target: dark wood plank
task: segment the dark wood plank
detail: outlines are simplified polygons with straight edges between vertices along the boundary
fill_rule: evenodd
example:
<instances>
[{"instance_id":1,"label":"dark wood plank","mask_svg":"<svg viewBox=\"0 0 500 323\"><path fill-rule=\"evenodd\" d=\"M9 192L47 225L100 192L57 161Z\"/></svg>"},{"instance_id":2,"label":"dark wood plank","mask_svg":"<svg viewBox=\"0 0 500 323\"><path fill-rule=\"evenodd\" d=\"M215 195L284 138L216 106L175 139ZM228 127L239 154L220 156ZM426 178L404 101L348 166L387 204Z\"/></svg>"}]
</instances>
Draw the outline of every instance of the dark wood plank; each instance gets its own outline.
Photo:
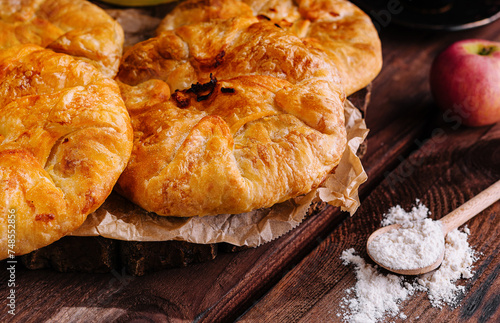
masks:
<instances>
[{"instance_id":1,"label":"dark wood plank","mask_svg":"<svg viewBox=\"0 0 500 323\"><path fill-rule=\"evenodd\" d=\"M240 315L279 281L278 287L292 274L285 274L313 250L321 249L330 238L330 234L347 216L330 207L328 210L307 220L295 230L271 243L234 254L221 254L212 262L153 273L143 277L131 277L121 270L108 274L94 274L58 273L47 270L37 271L27 271L19 268L17 274L17 301L18 311L13 320L4 310L0 311L0 322L6 320L21 322L50 318L54 321L128 321L138 318L148 318L154 321L198 320L208 322L230 320ZM407 34L392 30L383 31L384 56L385 68L374 84L372 101L367 116L367 122L372 131L369 138L369 147L364 162L370 177L369 182L362 187L364 196L417 145L415 140L421 140L431 133L430 123L434 113L425 81L429 59L447 43L459 38L458 34L433 35L414 33ZM317 304L326 293L314 289L304 295L305 290L297 289L294 293L309 298L311 302L303 301L306 305L311 304L318 295ZM485 38L495 34L499 25L471 32L465 35ZM0 278L3 287L7 279L7 271L1 271ZM345 241L336 241L338 250L343 249ZM258 302L248 314L254 313L260 308ZM352 279L345 279L342 283L352 283ZM346 225L341 225L339 231L346 230ZM355 237L365 232L350 233ZM336 279L349 276L346 269L343 276ZM370 219L361 219L362 225Z\"/></svg>"},{"instance_id":2,"label":"dark wood plank","mask_svg":"<svg viewBox=\"0 0 500 323\"><path fill-rule=\"evenodd\" d=\"M456 41L469 38L499 39L500 21L484 27L460 32L451 33L409 30L401 27L390 26L381 30L384 65L381 74L375 79L372 90L370 107L366 114L366 121L370 130L368 152L364 160L364 165L371 178L369 185L375 185L388 174L389 170L404 160L409 152L420 147L422 140L418 137L432 137L434 129L433 124L425 121L435 118L439 112L433 104L428 81L432 60L438 53L451 44ZM372 187L368 187L367 192L371 191ZM404 139L410 138L409 142Z\"/></svg>"},{"instance_id":3,"label":"dark wood plank","mask_svg":"<svg viewBox=\"0 0 500 323\"><path fill-rule=\"evenodd\" d=\"M340 256L343 250L354 248L368 261L365 245L368 235L379 226L383 214L390 207L398 204L408 210L419 198L429 209L433 218L440 218L490 185L500 178L500 124L486 128L453 130L449 124L442 124L436 127L442 135L429 140L406 160L369 195L356 215L343 223L309 255L280 281L265 297L242 317L240 321L259 321L314 322L326 320L336 322L342 321L336 314L343 312L339 306L346 289L355 285L354 270L341 264ZM424 293L418 294L403 303L401 308L410 321L437 322L498 322L500 315L497 296L500 286L497 276L500 272L500 258L497 251L500 246L499 232L500 228L500 201L467 223L471 231L469 242L480 255L475 265L476 273L472 279L465 281L467 292L456 308L445 307L441 309L431 307Z\"/></svg>"}]
</instances>

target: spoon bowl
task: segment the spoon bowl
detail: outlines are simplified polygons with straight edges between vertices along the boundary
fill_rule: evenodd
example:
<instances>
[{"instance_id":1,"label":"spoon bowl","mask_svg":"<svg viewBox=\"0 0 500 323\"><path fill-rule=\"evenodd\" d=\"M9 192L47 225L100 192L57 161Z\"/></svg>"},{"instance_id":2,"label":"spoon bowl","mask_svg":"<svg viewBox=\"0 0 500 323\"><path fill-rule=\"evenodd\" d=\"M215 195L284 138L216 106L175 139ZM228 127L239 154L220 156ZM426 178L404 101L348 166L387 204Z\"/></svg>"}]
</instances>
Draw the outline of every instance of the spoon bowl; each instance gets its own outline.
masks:
<instances>
[{"instance_id":1,"label":"spoon bowl","mask_svg":"<svg viewBox=\"0 0 500 323\"><path fill-rule=\"evenodd\" d=\"M444 258L444 239L448 233L462 225L495 202L500 198L500 180L489 187L444 217L436 222L439 222L442 230L443 247L441 252L434 262L426 266L414 268L406 268L406 266L400 266L400 268L392 268L376 260L377 259L376 255L371 254L369 246L375 238L401 228L401 224L395 224L380 228L371 234L368 239L366 245L369 257L381 267L395 273L406 275L420 275L434 270L440 266Z\"/></svg>"},{"instance_id":2,"label":"spoon bowl","mask_svg":"<svg viewBox=\"0 0 500 323\"><path fill-rule=\"evenodd\" d=\"M371 253L371 250L368 246L372 243L374 239L393 230L401 229L401 224L393 224L381 228L372 233L369 237L367 241L367 252L370 258L379 266L394 273L405 275L420 275L434 270L439 267L442 262L444 258L444 247L439 255L433 263L427 266L416 268L409 269L393 268L389 267L381 262L377 261L377 257ZM444 236L443 238L443 246L444 244Z\"/></svg>"}]
</instances>

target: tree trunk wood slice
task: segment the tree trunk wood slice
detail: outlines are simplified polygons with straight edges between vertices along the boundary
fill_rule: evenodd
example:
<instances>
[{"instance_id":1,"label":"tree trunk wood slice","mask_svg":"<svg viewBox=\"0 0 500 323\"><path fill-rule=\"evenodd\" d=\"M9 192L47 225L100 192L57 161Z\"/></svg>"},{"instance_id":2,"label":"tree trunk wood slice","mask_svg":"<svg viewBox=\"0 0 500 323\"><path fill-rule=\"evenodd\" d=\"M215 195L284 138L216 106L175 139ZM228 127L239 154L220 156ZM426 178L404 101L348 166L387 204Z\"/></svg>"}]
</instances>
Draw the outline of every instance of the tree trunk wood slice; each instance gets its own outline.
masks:
<instances>
[{"instance_id":1,"label":"tree trunk wood slice","mask_svg":"<svg viewBox=\"0 0 500 323\"><path fill-rule=\"evenodd\" d=\"M51 268L60 272L78 272L95 273L108 272L120 268L126 268L127 272L135 276L141 276L147 273L169 268L183 267L190 264L213 260L219 252L238 252L249 248L224 243L203 245L179 241L147 242L125 241L118 241L101 237L70 237L62 238L55 243L20 257L23 264L29 269L36 269ZM173 8L173 4L162 5L148 8L134 9L122 9L107 5L100 4L113 18L117 19L124 28L125 36L125 48L153 36L156 28L162 17ZM372 84L347 97L365 116L370 99ZM324 210L328 205L323 202L314 202L308 210L307 218ZM367 139L358 148L358 155L361 159L367 153Z\"/></svg>"}]
</instances>

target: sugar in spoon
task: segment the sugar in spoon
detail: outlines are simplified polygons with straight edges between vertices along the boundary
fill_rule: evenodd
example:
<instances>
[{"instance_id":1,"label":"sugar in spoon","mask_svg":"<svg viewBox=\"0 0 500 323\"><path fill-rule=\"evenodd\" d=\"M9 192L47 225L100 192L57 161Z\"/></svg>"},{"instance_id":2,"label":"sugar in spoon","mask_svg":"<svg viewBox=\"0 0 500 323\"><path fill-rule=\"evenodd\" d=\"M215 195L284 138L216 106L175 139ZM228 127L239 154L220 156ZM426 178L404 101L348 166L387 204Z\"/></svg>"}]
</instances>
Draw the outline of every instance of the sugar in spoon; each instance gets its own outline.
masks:
<instances>
[{"instance_id":1,"label":"sugar in spoon","mask_svg":"<svg viewBox=\"0 0 500 323\"><path fill-rule=\"evenodd\" d=\"M432 240L419 239L411 242L414 244L420 244L432 241L439 241L438 245L433 246L415 245L409 247L421 250L437 250L435 258L422 264L417 262L404 263L402 259L408 256L400 253L404 252L405 248L395 248L390 258L382 257L377 251L382 250L385 246L379 244L387 241L388 234L390 234L392 239L399 242L404 241L406 230L414 230L410 233L415 235L415 228L418 230L420 227L413 227L408 228L399 224L395 224L380 228L371 234L367 241L367 248L368 254L372 260L380 266L392 272L407 275L420 275L431 271L439 267L444 257L444 239L449 232L459 227L495 202L500 199L500 180L495 183L444 217L437 221L433 221L432 225L437 225L439 229L433 231L434 236ZM433 230L427 230L429 233ZM418 263L418 267L414 265Z\"/></svg>"}]
</instances>

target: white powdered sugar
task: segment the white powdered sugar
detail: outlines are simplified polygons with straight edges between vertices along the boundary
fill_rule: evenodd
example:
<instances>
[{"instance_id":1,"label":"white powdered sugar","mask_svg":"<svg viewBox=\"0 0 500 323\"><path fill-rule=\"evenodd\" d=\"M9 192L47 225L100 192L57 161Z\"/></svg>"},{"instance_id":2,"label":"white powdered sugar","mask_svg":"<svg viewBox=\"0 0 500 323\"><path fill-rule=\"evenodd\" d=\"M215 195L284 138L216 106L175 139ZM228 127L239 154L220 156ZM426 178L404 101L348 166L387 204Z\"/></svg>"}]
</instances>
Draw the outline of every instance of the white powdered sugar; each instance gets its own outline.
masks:
<instances>
[{"instance_id":1,"label":"white powdered sugar","mask_svg":"<svg viewBox=\"0 0 500 323\"><path fill-rule=\"evenodd\" d=\"M400 228L394 229L375 237L367 247L370 255L374 261L386 268L409 270L421 268L429 266L436 262L444 252L444 238L440 222L433 221L432 219L427 218L422 220L402 223Z\"/></svg>"},{"instance_id":2,"label":"white powdered sugar","mask_svg":"<svg viewBox=\"0 0 500 323\"><path fill-rule=\"evenodd\" d=\"M454 285L459 278L469 279L473 276L472 265L476 259L474 252L470 247L467 241L469 232L466 227L462 232L457 229L449 233L445 240L445 254L443 262L437 270L414 278L397 275L381 273L377 266L366 263L364 259L356 254L354 249L345 250L341 257L345 265L354 264L357 281L354 287L346 291L347 296L343 298L341 305L343 311L342 316L344 321L357 323L361 322L365 323L376 322L386 317L398 317L405 320L407 314L400 312L398 305L415 293L421 291L426 292L432 306L440 308L446 304L451 306L456 305L457 297L464 292L465 287ZM399 206L392 207L384 217L382 226L398 223L408 227L410 222L435 222L430 219L426 219L429 214L428 208L418 201L411 211L407 212ZM409 263L415 260L406 259ZM421 252L413 250L417 255ZM398 248L395 243L392 248Z\"/></svg>"}]
</instances>

